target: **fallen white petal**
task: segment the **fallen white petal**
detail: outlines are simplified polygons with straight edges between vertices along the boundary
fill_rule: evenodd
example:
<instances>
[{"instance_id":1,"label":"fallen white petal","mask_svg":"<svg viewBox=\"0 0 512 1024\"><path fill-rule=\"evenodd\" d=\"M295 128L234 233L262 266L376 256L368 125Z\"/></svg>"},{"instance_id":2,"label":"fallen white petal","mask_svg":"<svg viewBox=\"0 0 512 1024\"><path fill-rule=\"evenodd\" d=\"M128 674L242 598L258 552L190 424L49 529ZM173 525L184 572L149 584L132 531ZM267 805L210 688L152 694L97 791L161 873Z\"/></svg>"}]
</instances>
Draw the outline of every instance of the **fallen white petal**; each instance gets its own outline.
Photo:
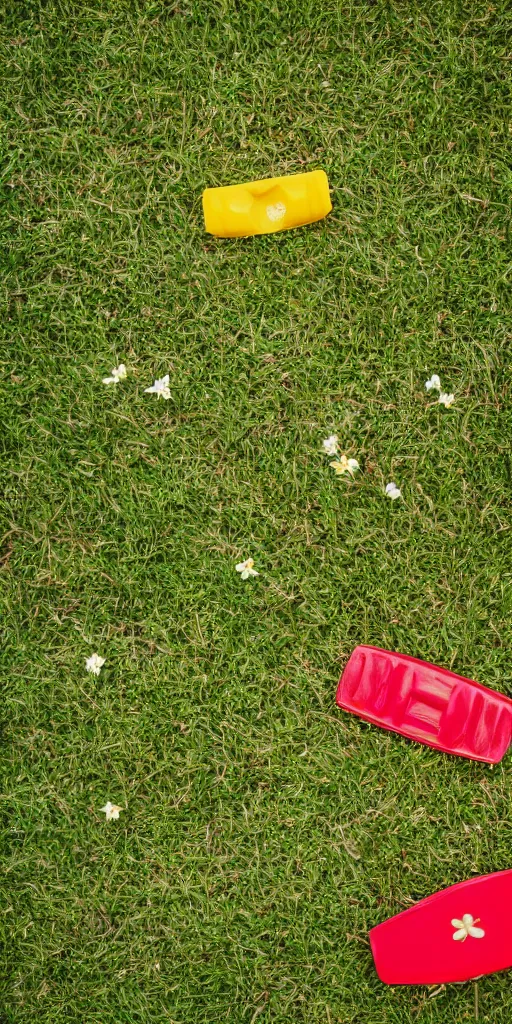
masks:
<instances>
[{"instance_id":1,"label":"fallen white petal","mask_svg":"<svg viewBox=\"0 0 512 1024\"><path fill-rule=\"evenodd\" d=\"M451 919L451 925L457 929L453 935L453 939L456 941L463 941L469 936L477 939L485 937L485 931L481 928L475 926L479 919L480 918L474 919L473 915L469 914L463 914L462 920L456 919Z\"/></svg>"},{"instance_id":2,"label":"fallen white petal","mask_svg":"<svg viewBox=\"0 0 512 1024\"><path fill-rule=\"evenodd\" d=\"M126 368L125 364L119 364L119 366L111 370L112 376L103 378L102 382L106 384L116 384L120 381L126 378L127 374Z\"/></svg>"},{"instance_id":3,"label":"fallen white petal","mask_svg":"<svg viewBox=\"0 0 512 1024\"><path fill-rule=\"evenodd\" d=\"M322 442L324 451L327 455L332 456L337 455L338 445L338 436L334 434L326 438Z\"/></svg>"},{"instance_id":4,"label":"fallen white petal","mask_svg":"<svg viewBox=\"0 0 512 1024\"><path fill-rule=\"evenodd\" d=\"M437 374L433 374L431 378L425 382L425 387L427 391L434 389L440 390L441 385L439 376Z\"/></svg>"},{"instance_id":5,"label":"fallen white petal","mask_svg":"<svg viewBox=\"0 0 512 1024\"><path fill-rule=\"evenodd\" d=\"M235 570L241 574L241 578L244 580L252 576L257 576L260 574L253 568L254 564L254 560L251 558L249 558L244 561L235 565Z\"/></svg>"},{"instance_id":6,"label":"fallen white petal","mask_svg":"<svg viewBox=\"0 0 512 1024\"><path fill-rule=\"evenodd\" d=\"M345 454L340 454L337 459L329 463L329 466L334 469L336 476L342 475L347 472L353 476L355 470L359 468L359 464L356 459L348 459Z\"/></svg>"},{"instance_id":7,"label":"fallen white petal","mask_svg":"<svg viewBox=\"0 0 512 1024\"><path fill-rule=\"evenodd\" d=\"M106 817L106 821L114 820L118 820L120 812L125 809L122 806L113 804L109 801L107 801L106 805L100 809L105 813Z\"/></svg>"},{"instance_id":8,"label":"fallen white petal","mask_svg":"<svg viewBox=\"0 0 512 1024\"><path fill-rule=\"evenodd\" d=\"M451 919L451 924L454 928L459 929L464 928L464 922L458 919Z\"/></svg>"},{"instance_id":9,"label":"fallen white petal","mask_svg":"<svg viewBox=\"0 0 512 1024\"><path fill-rule=\"evenodd\" d=\"M96 653L93 653L86 661L85 665L86 671L99 676L101 668L105 663L106 659L100 656Z\"/></svg>"},{"instance_id":10,"label":"fallen white petal","mask_svg":"<svg viewBox=\"0 0 512 1024\"><path fill-rule=\"evenodd\" d=\"M167 400L172 396L169 387L169 374L165 374L164 377L155 380L153 385L145 389L145 393L155 393L160 398Z\"/></svg>"},{"instance_id":11,"label":"fallen white petal","mask_svg":"<svg viewBox=\"0 0 512 1024\"><path fill-rule=\"evenodd\" d=\"M442 392L439 396L438 402L448 408L453 404L454 400L454 394L452 393L450 394Z\"/></svg>"},{"instance_id":12,"label":"fallen white petal","mask_svg":"<svg viewBox=\"0 0 512 1024\"><path fill-rule=\"evenodd\" d=\"M391 500L395 500L401 496L401 491L394 482L389 482L385 488L385 492Z\"/></svg>"}]
</instances>

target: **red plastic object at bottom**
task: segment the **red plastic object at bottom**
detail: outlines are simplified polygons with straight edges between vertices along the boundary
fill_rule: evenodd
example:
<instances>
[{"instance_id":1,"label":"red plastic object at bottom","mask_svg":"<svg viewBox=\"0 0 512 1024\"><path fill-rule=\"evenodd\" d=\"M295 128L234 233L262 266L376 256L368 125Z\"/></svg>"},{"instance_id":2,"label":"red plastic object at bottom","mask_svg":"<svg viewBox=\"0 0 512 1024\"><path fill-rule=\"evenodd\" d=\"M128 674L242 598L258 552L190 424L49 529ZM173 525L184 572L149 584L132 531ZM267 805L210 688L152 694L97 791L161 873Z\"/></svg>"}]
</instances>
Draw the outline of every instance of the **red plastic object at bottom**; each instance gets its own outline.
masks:
<instances>
[{"instance_id":1,"label":"red plastic object at bottom","mask_svg":"<svg viewBox=\"0 0 512 1024\"><path fill-rule=\"evenodd\" d=\"M506 870L459 883L428 897L409 909L389 919L371 930L369 936L376 969L380 979L386 984L438 984L466 981L482 975L506 969L512 966L512 931L509 926L512 903L512 870Z\"/></svg>"},{"instance_id":2,"label":"red plastic object at bottom","mask_svg":"<svg viewBox=\"0 0 512 1024\"><path fill-rule=\"evenodd\" d=\"M509 746L512 736L512 701L505 696L462 676L412 657L362 645L354 650L344 670L337 690L336 701L340 707L388 730L392 730L442 751L490 763L499 763Z\"/></svg>"}]
</instances>

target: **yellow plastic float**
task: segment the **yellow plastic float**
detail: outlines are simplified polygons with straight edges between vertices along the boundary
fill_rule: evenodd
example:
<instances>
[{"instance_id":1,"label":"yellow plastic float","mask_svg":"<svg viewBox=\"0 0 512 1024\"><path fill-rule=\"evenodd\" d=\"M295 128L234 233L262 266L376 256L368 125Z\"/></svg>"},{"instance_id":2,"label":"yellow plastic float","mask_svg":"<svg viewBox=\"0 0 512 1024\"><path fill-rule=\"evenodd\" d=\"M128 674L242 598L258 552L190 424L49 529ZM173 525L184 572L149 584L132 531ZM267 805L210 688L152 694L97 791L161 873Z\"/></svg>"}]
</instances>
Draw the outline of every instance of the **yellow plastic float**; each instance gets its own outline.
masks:
<instances>
[{"instance_id":1,"label":"yellow plastic float","mask_svg":"<svg viewBox=\"0 0 512 1024\"><path fill-rule=\"evenodd\" d=\"M202 197L206 232L221 237L238 237L275 232L311 223L325 217L332 210L327 175L321 170L294 175L260 180L236 185L206 189Z\"/></svg>"}]
</instances>

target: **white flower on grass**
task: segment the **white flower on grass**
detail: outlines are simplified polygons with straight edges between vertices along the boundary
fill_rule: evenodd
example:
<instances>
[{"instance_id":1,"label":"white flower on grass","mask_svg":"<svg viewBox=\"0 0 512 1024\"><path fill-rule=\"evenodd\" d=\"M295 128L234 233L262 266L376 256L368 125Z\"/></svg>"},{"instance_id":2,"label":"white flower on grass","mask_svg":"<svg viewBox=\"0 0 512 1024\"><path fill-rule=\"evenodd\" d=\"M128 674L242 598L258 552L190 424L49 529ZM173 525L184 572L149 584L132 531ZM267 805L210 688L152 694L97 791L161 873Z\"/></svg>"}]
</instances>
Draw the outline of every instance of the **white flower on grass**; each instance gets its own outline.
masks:
<instances>
[{"instance_id":1,"label":"white flower on grass","mask_svg":"<svg viewBox=\"0 0 512 1024\"><path fill-rule=\"evenodd\" d=\"M241 578L244 580L252 576L256 576L260 574L253 568L254 564L254 560L251 558L249 558L244 561L235 565L235 570L241 574Z\"/></svg>"},{"instance_id":2,"label":"white flower on grass","mask_svg":"<svg viewBox=\"0 0 512 1024\"><path fill-rule=\"evenodd\" d=\"M106 821L114 820L118 820L120 812L125 809L121 806L113 804L109 801L107 801L106 805L100 809L105 813L106 817Z\"/></svg>"},{"instance_id":3,"label":"white flower on grass","mask_svg":"<svg viewBox=\"0 0 512 1024\"><path fill-rule=\"evenodd\" d=\"M105 663L106 659L100 656L96 653L93 653L86 661L85 665L86 671L95 675L99 676L101 668Z\"/></svg>"},{"instance_id":4,"label":"white flower on grass","mask_svg":"<svg viewBox=\"0 0 512 1024\"><path fill-rule=\"evenodd\" d=\"M338 435L333 434L322 441L323 449L326 455L331 456L336 456L338 449Z\"/></svg>"},{"instance_id":5,"label":"white flower on grass","mask_svg":"<svg viewBox=\"0 0 512 1024\"><path fill-rule=\"evenodd\" d=\"M343 454L336 460L329 463L330 467L334 469L336 476L342 475L348 472L352 477L355 471L359 469L359 464L357 460L352 458L348 458Z\"/></svg>"},{"instance_id":6,"label":"white flower on grass","mask_svg":"<svg viewBox=\"0 0 512 1024\"><path fill-rule=\"evenodd\" d=\"M145 393L155 393L160 398L167 400L172 396L169 387L169 374L167 374L160 379L156 379L153 385L145 389Z\"/></svg>"},{"instance_id":7,"label":"white flower on grass","mask_svg":"<svg viewBox=\"0 0 512 1024\"><path fill-rule=\"evenodd\" d=\"M454 941L465 941L469 935L474 938L483 938L486 932L481 928L475 926L480 919L474 919L471 914L464 914L461 920L452 918L451 923L456 930L453 935Z\"/></svg>"},{"instance_id":8,"label":"white flower on grass","mask_svg":"<svg viewBox=\"0 0 512 1024\"><path fill-rule=\"evenodd\" d=\"M394 482L389 482L385 488L385 492L391 500L395 500L401 497L401 491Z\"/></svg>"},{"instance_id":9,"label":"white flower on grass","mask_svg":"<svg viewBox=\"0 0 512 1024\"><path fill-rule=\"evenodd\" d=\"M439 396L438 402L448 408L453 404L454 400L454 394L450 394L442 392Z\"/></svg>"},{"instance_id":10,"label":"white flower on grass","mask_svg":"<svg viewBox=\"0 0 512 1024\"><path fill-rule=\"evenodd\" d=\"M437 374L433 374L430 379L425 382L425 387L427 391L431 391L432 389L439 390L441 389L441 385L439 376Z\"/></svg>"},{"instance_id":11,"label":"white flower on grass","mask_svg":"<svg viewBox=\"0 0 512 1024\"><path fill-rule=\"evenodd\" d=\"M118 367L113 368L111 371L111 376L102 379L104 384L116 384L120 381L125 379L127 375L126 365L121 363Z\"/></svg>"}]
</instances>

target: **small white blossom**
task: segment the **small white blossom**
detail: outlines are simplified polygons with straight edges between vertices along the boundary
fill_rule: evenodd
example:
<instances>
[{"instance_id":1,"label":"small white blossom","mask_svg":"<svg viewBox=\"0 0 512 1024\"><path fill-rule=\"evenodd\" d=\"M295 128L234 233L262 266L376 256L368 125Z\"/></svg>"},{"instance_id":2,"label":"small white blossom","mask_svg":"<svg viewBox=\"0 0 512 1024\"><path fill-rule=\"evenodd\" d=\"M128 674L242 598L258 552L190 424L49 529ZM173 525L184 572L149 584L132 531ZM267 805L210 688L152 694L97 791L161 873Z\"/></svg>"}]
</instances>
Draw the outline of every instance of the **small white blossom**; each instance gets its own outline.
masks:
<instances>
[{"instance_id":1,"label":"small white blossom","mask_svg":"<svg viewBox=\"0 0 512 1024\"><path fill-rule=\"evenodd\" d=\"M334 469L336 477L345 473L349 473L352 477L355 471L359 469L359 464L357 460L352 458L348 458L343 454L336 460L329 463L330 467Z\"/></svg>"},{"instance_id":2,"label":"small white blossom","mask_svg":"<svg viewBox=\"0 0 512 1024\"><path fill-rule=\"evenodd\" d=\"M112 369L111 372L111 376L103 378L102 380L104 384L116 384L120 381L125 379L127 375L127 372L125 364L119 364L119 366Z\"/></svg>"},{"instance_id":3,"label":"small white blossom","mask_svg":"<svg viewBox=\"0 0 512 1024\"><path fill-rule=\"evenodd\" d=\"M145 393L155 393L160 398L167 400L172 396L169 387L169 376L167 373L162 379L155 379L154 385L145 389Z\"/></svg>"},{"instance_id":4,"label":"small white blossom","mask_svg":"<svg viewBox=\"0 0 512 1024\"><path fill-rule=\"evenodd\" d=\"M438 402L448 408L453 404L454 400L454 394L450 394L442 392L439 396Z\"/></svg>"},{"instance_id":5,"label":"small white blossom","mask_svg":"<svg viewBox=\"0 0 512 1024\"><path fill-rule=\"evenodd\" d=\"M105 813L106 817L106 821L114 820L118 820L120 812L125 809L121 806L113 804L109 801L107 801L106 805L100 809Z\"/></svg>"},{"instance_id":6,"label":"small white blossom","mask_svg":"<svg viewBox=\"0 0 512 1024\"><path fill-rule=\"evenodd\" d=\"M86 671L95 675L99 676L101 668L105 663L106 659L100 656L96 653L93 653L86 661L85 665Z\"/></svg>"},{"instance_id":7,"label":"small white blossom","mask_svg":"<svg viewBox=\"0 0 512 1024\"><path fill-rule=\"evenodd\" d=\"M395 500L401 497L401 491L394 482L391 482L386 485L385 489L385 493L388 495L391 500Z\"/></svg>"},{"instance_id":8,"label":"small white blossom","mask_svg":"<svg viewBox=\"0 0 512 1024\"><path fill-rule=\"evenodd\" d=\"M486 932L481 928L475 926L480 919L474 919L471 914L464 914L461 920L452 918L451 923L456 930L453 935L454 941L465 941L469 935L474 938L483 938Z\"/></svg>"},{"instance_id":9,"label":"small white blossom","mask_svg":"<svg viewBox=\"0 0 512 1024\"><path fill-rule=\"evenodd\" d=\"M441 389L441 385L439 376L437 374L433 374L430 379L425 382L425 387L427 391L431 391L432 389L439 390Z\"/></svg>"},{"instance_id":10,"label":"small white blossom","mask_svg":"<svg viewBox=\"0 0 512 1024\"><path fill-rule=\"evenodd\" d=\"M326 455L331 456L336 456L338 449L338 435L333 434L322 441L323 449Z\"/></svg>"},{"instance_id":11,"label":"small white blossom","mask_svg":"<svg viewBox=\"0 0 512 1024\"><path fill-rule=\"evenodd\" d=\"M254 560L251 558L249 558L244 561L235 565L235 570L241 574L241 578L245 580L251 576L256 576L260 574L253 568L254 564Z\"/></svg>"}]
</instances>

